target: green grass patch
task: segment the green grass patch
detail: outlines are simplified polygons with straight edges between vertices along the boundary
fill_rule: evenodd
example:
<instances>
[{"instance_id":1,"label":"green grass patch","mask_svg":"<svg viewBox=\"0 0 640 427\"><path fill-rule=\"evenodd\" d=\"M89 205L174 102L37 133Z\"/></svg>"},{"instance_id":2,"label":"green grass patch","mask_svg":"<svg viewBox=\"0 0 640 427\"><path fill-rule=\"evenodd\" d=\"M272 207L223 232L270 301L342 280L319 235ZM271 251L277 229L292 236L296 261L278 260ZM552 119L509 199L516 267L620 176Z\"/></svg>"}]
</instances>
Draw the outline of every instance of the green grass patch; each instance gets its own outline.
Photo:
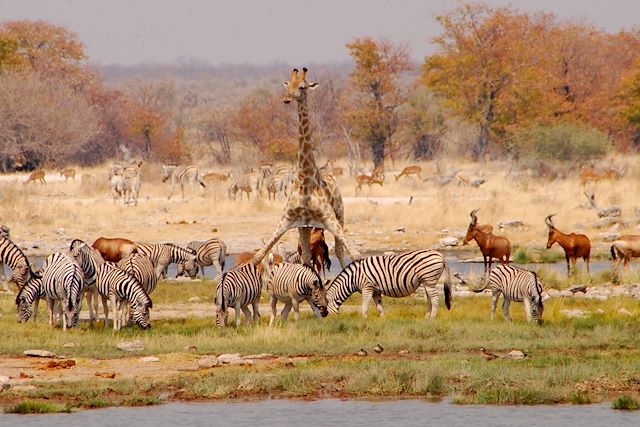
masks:
<instances>
[{"instance_id":1,"label":"green grass patch","mask_svg":"<svg viewBox=\"0 0 640 427\"><path fill-rule=\"evenodd\" d=\"M622 395L615 399L612 404L612 409L623 410L636 410L640 409L640 401L630 396L626 395Z\"/></svg>"},{"instance_id":2,"label":"green grass patch","mask_svg":"<svg viewBox=\"0 0 640 427\"><path fill-rule=\"evenodd\" d=\"M27 400L12 406L6 407L4 411L5 413L16 414L33 414L56 413L70 413L72 410L72 405L68 403L64 405L46 402Z\"/></svg>"}]
</instances>

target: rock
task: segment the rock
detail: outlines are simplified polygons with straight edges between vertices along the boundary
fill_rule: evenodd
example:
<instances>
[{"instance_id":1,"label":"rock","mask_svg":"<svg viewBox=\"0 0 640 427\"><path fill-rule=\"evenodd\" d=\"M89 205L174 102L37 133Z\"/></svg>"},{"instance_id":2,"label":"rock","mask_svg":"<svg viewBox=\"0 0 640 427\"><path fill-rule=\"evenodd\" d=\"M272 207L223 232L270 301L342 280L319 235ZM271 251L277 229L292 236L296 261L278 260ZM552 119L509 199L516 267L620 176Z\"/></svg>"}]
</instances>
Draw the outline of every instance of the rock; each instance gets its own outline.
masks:
<instances>
[{"instance_id":1,"label":"rock","mask_svg":"<svg viewBox=\"0 0 640 427\"><path fill-rule=\"evenodd\" d=\"M439 239L438 244L439 247L445 247L458 246L459 242L457 238L452 236L450 236L443 238Z\"/></svg>"},{"instance_id":2,"label":"rock","mask_svg":"<svg viewBox=\"0 0 640 427\"><path fill-rule=\"evenodd\" d=\"M189 299L188 301L192 303L196 303L201 301L201 299L199 297L195 296L190 298Z\"/></svg>"},{"instance_id":3,"label":"rock","mask_svg":"<svg viewBox=\"0 0 640 427\"><path fill-rule=\"evenodd\" d=\"M614 206L612 207L607 208L603 209L600 209L597 213L599 218L610 217L617 217L621 216L621 211L620 207Z\"/></svg>"},{"instance_id":4,"label":"rock","mask_svg":"<svg viewBox=\"0 0 640 427\"><path fill-rule=\"evenodd\" d=\"M71 348L75 347L74 343L73 342L70 342L63 344L63 347L66 348Z\"/></svg>"},{"instance_id":5,"label":"rock","mask_svg":"<svg viewBox=\"0 0 640 427\"><path fill-rule=\"evenodd\" d=\"M570 288L569 289L570 292L574 293L579 292L586 293L586 286L584 285L577 285Z\"/></svg>"},{"instance_id":6,"label":"rock","mask_svg":"<svg viewBox=\"0 0 640 427\"><path fill-rule=\"evenodd\" d=\"M564 310L560 310L560 313L567 317L572 318L585 318L589 316L589 314L583 310L575 309L572 310L568 309L562 309Z\"/></svg>"},{"instance_id":7,"label":"rock","mask_svg":"<svg viewBox=\"0 0 640 427\"><path fill-rule=\"evenodd\" d=\"M505 228L510 228L523 227L524 225L523 221L517 220L510 220L508 221L498 222L498 228L502 229Z\"/></svg>"},{"instance_id":8,"label":"rock","mask_svg":"<svg viewBox=\"0 0 640 427\"><path fill-rule=\"evenodd\" d=\"M234 359L229 362L229 365L234 365L238 366L245 365L254 365L255 363L255 361L251 359L245 359L242 358L238 359Z\"/></svg>"},{"instance_id":9,"label":"rock","mask_svg":"<svg viewBox=\"0 0 640 427\"><path fill-rule=\"evenodd\" d=\"M401 350L397 353L403 355L409 354L409 351L405 349L406 350Z\"/></svg>"},{"instance_id":10,"label":"rock","mask_svg":"<svg viewBox=\"0 0 640 427\"><path fill-rule=\"evenodd\" d=\"M393 255L396 253L393 251L386 251L385 250L384 255Z\"/></svg>"},{"instance_id":11,"label":"rock","mask_svg":"<svg viewBox=\"0 0 640 427\"><path fill-rule=\"evenodd\" d=\"M158 395L158 399L161 400L166 400L170 399L173 395L173 393L164 391L166 392L162 392Z\"/></svg>"},{"instance_id":12,"label":"rock","mask_svg":"<svg viewBox=\"0 0 640 427\"><path fill-rule=\"evenodd\" d=\"M123 341L117 344L117 348L124 351L131 352L135 352L142 351L144 348L144 344L141 340L137 340L135 341L131 341L129 342Z\"/></svg>"},{"instance_id":13,"label":"rock","mask_svg":"<svg viewBox=\"0 0 640 427\"><path fill-rule=\"evenodd\" d=\"M526 356L527 355L523 352L518 350L513 350L507 354L507 358L517 360L524 359Z\"/></svg>"},{"instance_id":14,"label":"rock","mask_svg":"<svg viewBox=\"0 0 640 427\"><path fill-rule=\"evenodd\" d=\"M267 353L259 353L261 354L257 354L247 355L243 357L246 359L272 359L276 357L275 355Z\"/></svg>"},{"instance_id":15,"label":"rock","mask_svg":"<svg viewBox=\"0 0 640 427\"><path fill-rule=\"evenodd\" d=\"M601 233L600 236L602 240L606 242L610 242L616 240L619 236L620 234L616 232L608 232L604 233Z\"/></svg>"},{"instance_id":16,"label":"rock","mask_svg":"<svg viewBox=\"0 0 640 427\"><path fill-rule=\"evenodd\" d=\"M484 183L486 182L486 180L482 178L478 178L470 181L469 184L472 187L478 187Z\"/></svg>"},{"instance_id":17,"label":"rock","mask_svg":"<svg viewBox=\"0 0 640 427\"><path fill-rule=\"evenodd\" d=\"M631 316L632 314L627 309L623 307L624 308L620 308L618 311L619 314L627 316Z\"/></svg>"},{"instance_id":18,"label":"rock","mask_svg":"<svg viewBox=\"0 0 640 427\"><path fill-rule=\"evenodd\" d=\"M594 313L597 314L601 315L605 314L605 311L599 308L595 310Z\"/></svg>"},{"instance_id":19,"label":"rock","mask_svg":"<svg viewBox=\"0 0 640 427\"><path fill-rule=\"evenodd\" d=\"M234 353L236 354L222 354L217 357L219 362L222 364L230 364L232 361L237 360L242 360L242 356L238 353Z\"/></svg>"},{"instance_id":20,"label":"rock","mask_svg":"<svg viewBox=\"0 0 640 427\"><path fill-rule=\"evenodd\" d=\"M45 350L40 350L35 349L31 350L27 350L23 352L24 355L34 357L52 358L55 357L55 353Z\"/></svg>"},{"instance_id":21,"label":"rock","mask_svg":"<svg viewBox=\"0 0 640 427\"><path fill-rule=\"evenodd\" d=\"M145 363L159 362L160 360L158 357L154 356L149 356L141 358L140 357L139 361Z\"/></svg>"},{"instance_id":22,"label":"rock","mask_svg":"<svg viewBox=\"0 0 640 427\"><path fill-rule=\"evenodd\" d=\"M116 374L115 372L96 372L94 375L97 377L109 379L111 379L115 378Z\"/></svg>"},{"instance_id":23,"label":"rock","mask_svg":"<svg viewBox=\"0 0 640 427\"><path fill-rule=\"evenodd\" d=\"M596 228L602 228L610 226L618 223L621 222L621 218L617 217L604 217L594 222L593 227Z\"/></svg>"},{"instance_id":24,"label":"rock","mask_svg":"<svg viewBox=\"0 0 640 427\"><path fill-rule=\"evenodd\" d=\"M0 375L0 385L3 384L8 383L10 378L7 376Z\"/></svg>"},{"instance_id":25,"label":"rock","mask_svg":"<svg viewBox=\"0 0 640 427\"><path fill-rule=\"evenodd\" d=\"M198 360L198 364L199 368L203 369L210 368L220 365L220 362L217 356L213 355L208 355L210 356L205 356Z\"/></svg>"},{"instance_id":26,"label":"rock","mask_svg":"<svg viewBox=\"0 0 640 427\"><path fill-rule=\"evenodd\" d=\"M39 390L36 386L32 385L16 385L12 387L12 391L17 392L31 392Z\"/></svg>"}]
</instances>

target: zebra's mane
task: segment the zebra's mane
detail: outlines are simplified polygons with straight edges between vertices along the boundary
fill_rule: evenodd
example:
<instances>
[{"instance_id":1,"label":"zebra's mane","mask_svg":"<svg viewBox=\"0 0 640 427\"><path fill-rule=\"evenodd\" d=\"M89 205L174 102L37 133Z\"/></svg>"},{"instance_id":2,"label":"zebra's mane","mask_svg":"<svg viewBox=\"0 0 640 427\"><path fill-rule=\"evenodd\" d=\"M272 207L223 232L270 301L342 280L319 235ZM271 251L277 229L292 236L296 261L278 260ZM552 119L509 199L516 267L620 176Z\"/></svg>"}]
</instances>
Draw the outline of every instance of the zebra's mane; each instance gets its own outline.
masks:
<instances>
[{"instance_id":1,"label":"zebra's mane","mask_svg":"<svg viewBox=\"0 0 640 427\"><path fill-rule=\"evenodd\" d=\"M70 251L71 251L78 246L82 244L85 244L85 242L79 239L75 239L70 243L69 250Z\"/></svg>"}]
</instances>

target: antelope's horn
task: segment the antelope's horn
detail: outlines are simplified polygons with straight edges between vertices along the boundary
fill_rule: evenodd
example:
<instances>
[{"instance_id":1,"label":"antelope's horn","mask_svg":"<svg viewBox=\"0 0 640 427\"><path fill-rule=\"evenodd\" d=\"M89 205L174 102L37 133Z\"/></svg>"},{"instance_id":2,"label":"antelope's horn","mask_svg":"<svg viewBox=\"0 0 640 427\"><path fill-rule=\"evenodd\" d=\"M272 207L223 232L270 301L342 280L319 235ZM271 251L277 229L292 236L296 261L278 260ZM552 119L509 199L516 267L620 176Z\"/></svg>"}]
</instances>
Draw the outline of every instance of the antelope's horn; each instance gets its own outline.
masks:
<instances>
[{"instance_id":1,"label":"antelope's horn","mask_svg":"<svg viewBox=\"0 0 640 427\"><path fill-rule=\"evenodd\" d=\"M555 214L551 214L545 218L545 223L548 227L553 228L555 228L554 227L553 223L551 219Z\"/></svg>"},{"instance_id":2,"label":"antelope's horn","mask_svg":"<svg viewBox=\"0 0 640 427\"><path fill-rule=\"evenodd\" d=\"M477 218L476 214L479 209L475 209L477 210L473 210L470 215L472 219L472 223L474 224L477 223Z\"/></svg>"}]
</instances>

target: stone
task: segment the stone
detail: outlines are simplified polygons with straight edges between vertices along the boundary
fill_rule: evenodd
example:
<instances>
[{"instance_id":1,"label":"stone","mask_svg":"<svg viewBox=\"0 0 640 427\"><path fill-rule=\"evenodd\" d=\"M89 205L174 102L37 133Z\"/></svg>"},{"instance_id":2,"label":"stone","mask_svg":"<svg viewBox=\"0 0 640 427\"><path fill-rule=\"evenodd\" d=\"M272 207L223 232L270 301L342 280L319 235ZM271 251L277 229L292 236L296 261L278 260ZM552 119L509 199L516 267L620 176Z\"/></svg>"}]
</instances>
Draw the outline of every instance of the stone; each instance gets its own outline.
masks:
<instances>
[{"instance_id":1,"label":"stone","mask_svg":"<svg viewBox=\"0 0 640 427\"><path fill-rule=\"evenodd\" d=\"M607 208L601 209L597 212L598 216L598 217L602 218L607 217L617 217L621 216L621 211L620 207L615 206Z\"/></svg>"},{"instance_id":2,"label":"stone","mask_svg":"<svg viewBox=\"0 0 640 427\"><path fill-rule=\"evenodd\" d=\"M196 303L201 301L201 299L199 297L195 296L190 298L189 299L188 301L192 303Z\"/></svg>"},{"instance_id":3,"label":"stone","mask_svg":"<svg viewBox=\"0 0 640 427\"><path fill-rule=\"evenodd\" d=\"M9 377L7 376L0 375L0 384L4 384L9 382Z\"/></svg>"},{"instance_id":4,"label":"stone","mask_svg":"<svg viewBox=\"0 0 640 427\"><path fill-rule=\"evenodd\" d=\"M513 350L507 354L507 358L517 360L524 359L526 356L527 355L523 352L519 350Z\"/></svg>"},{"instance_id":5,"label":"stone","mask_svg":"<svg viewBox=\"0 0 640 427\"><path fill-rule=\"evenodd\" d=\"M55 353L45 350L31 349L33 350L26 350L22 353L27 356L36 357L51 358L55 357Z\"/></svg>"},{"instance_id":6,"label":"stone","mask_svg":"<svg viewBox=\"0 0 640 427\"><path fill-rule=\"evenodd\" d=\"M218 361L222 364L229 364L232 362L230 361L238 360L238 359L242 360L241 354L237 353L233 353L235 354L222 354L218 356Z\"/></svg>"},{"instance_id":7,"label":"stone","mask_svg":"<svg viewBox=\"0 0 640 427\"><path fill-rule=\"evenodd\" d=\"M560 310L560 313L567 317L574 318L585 318L589 316L589 314L583 310L575 309L571 310L569 309L562 309L564 310Z\"/></svg>"},{"instance_id":8,"label":"stone","mask_svg":"<svg viewBox=\"0 0 640 427\"><path fill-rule=\"evenodd\" d=\"M210 356L205 356L198 360L198 364L199 368L204 369L211 368L220 365L220 362L217 356L213 355L208 355Z\"/></svg>"},{"instance_id":9,"label":"stone","mask_svg":"<svg viewBox=\"0 0 640 427\"><path fill-rule=\"evenodd\" d=\"M400 350L398 353L402 355L404 355L409 354L409 350Z\"/></svg>"},{"instance_id":10,"label":"stone","mask_svg":"<svg viewBox=\"0 0 640 427\"><path fill-rule=\"evenodd\" d=\"M438 244L439 247L447 247L458 246L459 242L457 238L452 236L451 236L439 239Z\"/></svg>"},{"instance_id":11,"label":"stone","mask_svg":"<svg viewBox=\"0 0 640 427\"><path fill-rule=\"evenodd\" d=\"M149 356L141 358L140 357L139 361L145 363L159 362L160 360L158 357L154 356Z\"/></svg>"},{"instance_id":12,"label":"stone","mask_svg":"<svg viewBox=\"0 0 640 427\"><path fill-rule=\"evenodd\" d=\"M506 221L498 222L498 228L502 229L507 228L512 228L523 227L524 225L523 221L517 220L508 220L510 221Z\"/></svg>"},{"instance_id":13,"label":"stone","mask_svg":"<svg viewBox=\"0 0 640 427\"><path fill-rule=\"evenodd\" d=\"M618 238L620 234L616 232L608 232L604 233L601 233L600 236L601 237L603 241L608 242L614 241Z\"/></svg>"},{"instance_id":14,"label":"stone","mask_svg":"<svg viewBox=\"0 0 640 427\"><path fill-rule=\"evenodd\" d=\"M627 310L627 309L623 307L624 308L620 308L618 311L619 314L627 316L631 316L633 314Z\"/></svg>"},{"instance_id":15,"label":"stone","mask_svg":"<svg viewBox=\"0 0 640 427\"><path fill-rule=\"evenodd\" d=\"M137 340L133 341L129 341L131 342L123 341L117 344L117 348L124 351L131 352L135 352L142 351L144 348L144 343L140 340Z\"/></svg>"},{"instance_id":16,"label":"stone","mask_svg":"<svg viewBox=\"0 0 640 427\"><path fill-rule=\"evenodd\" d=\"M255 361L251 359L246 359L241 358L237 359L234 359L229 362L229 365L234 365L238 366L245 365L254 365L255 363Z\"/></svg>"},{"instance_id":17,"label":"stone","mask_svg":"<svg viewBox=\"0 0 640 427\"><path fill-rule=\"evenodd\" d=\"M66 348L71 348L75 347L75 344L73 342L70 342L63 344L63 347Z\"/></svg>"},{"instance_id":18,"label":"stone","mask_svg":"<svg viewBox=\"0 0 640 427\"><path fill-rule=\"evenodd\" d=\"M37 391L38 389L36 386L32 385L16 385L12 387L12 391L17 392L28 392Z\"/></svg>"}]
</instances>

